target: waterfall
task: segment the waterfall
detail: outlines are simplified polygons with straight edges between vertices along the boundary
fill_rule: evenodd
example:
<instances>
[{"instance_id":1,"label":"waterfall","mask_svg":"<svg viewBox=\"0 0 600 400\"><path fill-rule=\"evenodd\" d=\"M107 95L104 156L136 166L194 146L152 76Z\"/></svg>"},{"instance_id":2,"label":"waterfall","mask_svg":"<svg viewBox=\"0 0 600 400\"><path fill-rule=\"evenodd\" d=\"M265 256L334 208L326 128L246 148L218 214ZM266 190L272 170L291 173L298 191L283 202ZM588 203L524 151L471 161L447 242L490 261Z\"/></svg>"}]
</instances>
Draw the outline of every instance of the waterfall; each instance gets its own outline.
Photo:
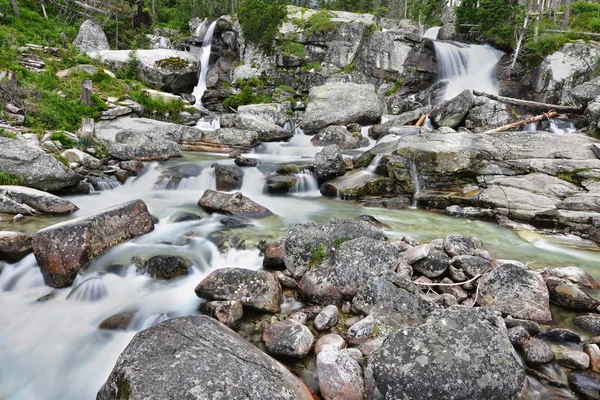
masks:
<instances>
[{"instance_id":1,"label":"waterfall","mask_svg":"<svg viewBox=\"0 0 600 400\"><path fill-rule=\"evenodd\" d=\"M549 121L549 128L550 132L558 134L564 134L571 133L576 131L574 124L570 121L558 120L552 119L550 120Z\"/></svg>"},{"instance_id":2,"label":"waterfall","mask_svg":"<svg viewBox=\"0 0 600 400\"><path fill-rule=\"evenodd\" d=\"M416 198L419 193L422 191L421 182L415 161L414 157L410 159L410 163L409 165L413 188L413 198L411 206L413 208L418 208L418 202Z\"/></svg>"},{"instance_id":3,"label":"waterfall","mask_svg":"<svg viewBox=\"0 0 600 400\"><path fill-rule=\"evenodd\" d=\"M213 35L217 20L215 20L208 28L204 37L203 44L200 57L201 66L198 84L194 89L192 93L196 100L195 104L196 108L200 108L202 104L201 100L203 95L207 88L206 85L206 78L209 66L209 62L211 50Z\"/></svg>"},{"instance_id":4,"label":"waterfall","mask_svg":"<svg viewBox=\"0 0 600 400\"><path fill-rule=\"evenodd\" d=\"M452 98L459 94L466 89L483 91L487 93L498 94L498 88L494 73L497 64L504 53L488 45L471 45L455 42L433 40L434 47L438 63L438 77L440 81L444 80L448 80L449 82L442 100L447 100ZM434 28L431 28L425 35L429 34Z\"/></svg>"},{"instance_id":5,"label":"waterfall","mask_svg":"<svg viewBox=\"0 0 600 400\"><path fill-rule=\"evenodd\" d=\"M384 155L380 154L376 156L375 156L367 168L366 171L372 174L375 174L377 168L380 164L383 156Z\"/></svg>"},{"instance_id":6,"label":"waterfall","mask_svg":"<svg viewBox=\"0 0 600 400\"><path fill-rule=\"evenodd\" d=\"M433 40L437 39L441 27L431 27L422 35L424 39L425 38L431 39Z\"/></svg>"},{"instance_id":7,"label":"waterfall","mask_svg":"<svg viewBox=\"0 0 600 400\"><path fill-rule=\"evenodd\" d=\"M290 189L290 193L319 193L319 187L316 179L312 171L308 169L303 169L302 171L294 174L297 179L296 184Z\"/></svg>"},{"instance_id":8,"label":"waterfall","mask_svg":"<svg viewBox=\"0 0 600 400\"><path fill-rule=\"evenodd\" d=\"M202 191L209 189L216 189L215 169L212 167L205 167L198 176L185 177L178 179L171 176L164 178L159 182L154 185L153 190L157 191L166 190L179 190Z\"/></svg>"},{"instance_id":9,"label":"waterfall","mask_svg":"<svg viewBox=\"0 0 600 400\"><path fill-rule=\"evenodd\" d=\"M220 129L220 120L219 118L215 118L211 120L206 120L203 118L197 121L196 127L201 130L215 130Z\"/></svg>"}]
</instances>

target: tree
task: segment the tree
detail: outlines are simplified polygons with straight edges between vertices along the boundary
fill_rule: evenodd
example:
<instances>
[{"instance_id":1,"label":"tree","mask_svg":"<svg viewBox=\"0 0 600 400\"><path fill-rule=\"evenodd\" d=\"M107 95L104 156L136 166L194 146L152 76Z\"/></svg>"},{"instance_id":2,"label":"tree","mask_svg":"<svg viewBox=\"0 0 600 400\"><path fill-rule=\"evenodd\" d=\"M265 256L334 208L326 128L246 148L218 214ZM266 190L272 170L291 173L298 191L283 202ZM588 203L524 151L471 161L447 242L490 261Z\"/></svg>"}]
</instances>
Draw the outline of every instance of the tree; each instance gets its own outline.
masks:
<instances>
[{"instance_id":1,"label":"tree","mask_svg":"<svg viewBox=\"0 0 600 400\"><path fill-rule=\"evenodd\" d=\"M20 12L18 6L16 2L16 0L10 0L11 5L13 12L16 17L20 17Z\"/></svg>"},{"instance_id":2,"label":"tree","mask_svg":"<svg viewBox=\"0 0 600 400\"><path fill-rule=\"evenodd\" d=\"M571 10L571 0L566 0L565 5L565 10L563 24L562 29L567 31L568 27Z\"/></svg>"}]
</instances>

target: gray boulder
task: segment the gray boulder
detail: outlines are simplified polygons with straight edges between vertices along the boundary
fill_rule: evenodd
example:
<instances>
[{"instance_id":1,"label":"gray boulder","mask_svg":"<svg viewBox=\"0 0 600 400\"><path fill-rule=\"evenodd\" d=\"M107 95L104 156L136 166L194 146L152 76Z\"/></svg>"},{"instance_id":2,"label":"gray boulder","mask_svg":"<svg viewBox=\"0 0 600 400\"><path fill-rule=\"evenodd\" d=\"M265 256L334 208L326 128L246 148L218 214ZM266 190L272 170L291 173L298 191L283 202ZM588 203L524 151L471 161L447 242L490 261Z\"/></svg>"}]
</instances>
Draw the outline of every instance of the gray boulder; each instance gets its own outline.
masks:
<instances>
[{"instance_id":1,"label":"gray boulder","mask_svg":"<svg viewBox=\"0 0 600 400\"><path fill-rule=\"evenodd\" d=\"M546 283L549 293L551 303L552 302L571 309L592 310L596 309L600 304L600 302L586 293L571 282L560 278L551 277L546 279Z\"/></svg>"},{"instance_id":2,"label":"gray boulder","mask_svg":"<svg viewBox=\"0 0 600 400\"><path fill-rule=\"evenodd\" d=\"M260 139L263 142L279 141L287 139L293 136L293 132L286 130L281 127L285 124L287 117L286 110L279 104L271 103L269 104L257 104L240 106L235 116L234 123L235 127L244 130L257 131Z\"/></svg>"},{"instance_id":3,"label":"gray boulder","mask_svg":"<svg viewBox=\"0 0 600 400\"><path fill-rule=\"evenodd\" d=\"M19 186L0 186L0 213L21 213L26 214L37 213L60 214L68 214L77 210L77 206L71 202L67 200L43 191L31 188Z\"/></svg>"},{"instance_id":4,"label":"gray boulder","mask_svg":"<svg viewBox=\"0 0 600 400\"><path fill-rule=\"evenodd\" d=\"M319 384L319 388L324 399L329 400L339 399L350 400L364 400L364 381L361 367L357 362L345 352L333 349L326 349L318 354L317 359L317 368Z\"/></svg>"},{"instance_id":5,"label":"gray boulder","mask_svg":"<svg viewBox=\"0 0 600 400\"><path fill-rule=\"evenodd\" d=\"M324 331L330 329L337 324L338 320L338 312L339 314L338 308L334 305L327 306L315 317L314 324L315 329L319 331Z\"/></svg>"},{"instance_id":6,"label":"gray boulder","mask_svg":"<svg viewBox=\"0 0 600 400\"><path fill-rule=\"evenodd\" d=\"M145 203L141 200L136 200L118 205L72 220L47 227L37 232L33 239L33 250L42 273L47 284L53 287L59 288L68 286L72 284L79 270L84 267L94 258L109 248L122 242L149 232L154 229L153 219L149 212Z\"/></svg>"},{"instance_id":7,"label":"gray boulder","mask_svg":"<svg viewBox=\"0 0 600 400\"><path fill-rule=\"evenodd\" d=\"M589 371L574 371L569 377L569 384L573 391L586 399L593 400L600 400L600 373Z\"/></svg>"},{"instance_id":8,"label":"gray boulder","mask_svg":"<svg viewBox=\"0 0 600 400\"><path fill-rule=\"evenodd\" d=\"M596 77L590 81L581 84L573 88L570 95L584 106L591 102L595 99L600 96L600 77Z\"/></svg>"},{"instance_id":9,"label":"gray boulder","mask_svg":"<svg viewBox=\"0 0 600 400\"><path fill-rule=\"evenodd\" d=\"M519 398L524 386L526 376L518 358L510 342L502 319L490 310L481 308L451 311L447 310L430 319L421 326L404 328L389 336L380 350L371 357L365 371L367 399L420 399L424 397L439 399L477 399L500 400Z\"/></svg>"},{"instance_id":10,"label":"gray boulder","mask_svg":"<svg viewBox=\"0 0 600 400\"><path fill-rule=\"evenodd\" d=\"M260 311L271 312L279 312L282 296L282 291L278 281L272 273L265 271L257 271L241 268L222 268L212 272L196 286L195 292L198 297L205 298L209 300L231 300L240 301L243 305Z\"/></svg>"},{"instance_id":11,"label":"gray boulder","mask_svg":"<svg viewBox=\"0 0 600 400\"><path fill-rule=\"evenodd\" d=\"M216 165L215 169L216 187L218 191L229 191L239 189L241 188L244 174L240 168L232 166Z\"/></svg>"},{"instance_id":12,"label":"gray boulder","mask_svg":"<svg viewBox=\"0 0 600 400\"><path fill-rule=\"evenodd\" d=\"M109 148L109 152L112 156L121 160L132 160L147 161L164 160L173 157L181 157L182 153L178 145L175 141L170 140L160 133L154 132L145 132L124 130L119 132L116 136L115 141Z\"/></svg>"},{"instance_id":13,"label":"gray boulder","mask_svg":"<svg viewBox=\"0 0 600 400\"><path fill-rule=\"evenodd\" d=\"M428 255L416 262L411 265L414 270L418 272L427 277L432 278L438 277L444 273L450 264L449 263L450 259L443 251L435 250L430 250Z\"/></svg>"},{"instance_id":14,"label":"gray boulder","mask_svg":"<svg viewBox=\"0 0 600 400\"><path fill-rule=\"evenodd\" d=\"M549 277L555 277L568 280L573 283L579 286L592 289L600 289L600 283L586 271L583 269L578 267L570 266L571 267L549 268L541 269L540 271L545 280Z\"/></svg>"},{"instance_id":15,"label":"gray boulder","mask_svg":"<svg viewBox=\"0 0 600 400\"><path fill-rule=\"evenodd\" d=\"M483 306L488 306L512 317L543 322L547 322L552 320L549 304L549 294L545 282L538 272L528 270L512 264L506 264L494 269L479 280L479 296L476 304Z\"/></svg>"},{"instance_id":16,"label":"gray boulder","mask_svg":"<svg viewBox=\"0 0 600 400\"><path fill-rule=\"evenodd\" d=\"M336 145L325 146L321 151L316 154L313 166L314 166L314 173L317 180L324 181L343 175L345 173L346 167L341 151Z\"/></svg>"},{"instance_id":17,"label":"gray boulder","mask_svg":"<svg viewBox=\"0 0 600 400\"><path fill-rule=\"evenodd\" d=\"M78 184L81 178L70 169L65 166L60 162L37 147L31 146L27 140L12 139L0 137L0 147L2 150L0 153L0 171L16 177L21 180L22 185L41 190L57 191Z\"/></svg>"},{"instance_id":18,"label":"gray boulder","mask_svg":"<svg viewBox=\"0 0 600 400\"><path fill-rule=\"evenodd\" d=\"M234 148L246 149L254 147L260 144L260 135L256 131L231 128L223 128L213 131L202 132L202 140L206 142Z\"/></svg>"},{"instance_id":19,"label":"gray boulder","mask_svg":"<svg viewBox=\"0 0 600 400\"><path fill-rule=\"evenodd\" d=\"M163 91L171 93L190 93L198 81L198 76L200 68L200 63L197 57L188 52L175 50L157 49L159 50L136 50L135 55L139 62L139 67L140 79L144 82ZM130 59L132 53L128 50L105 50L90 53L91 56L97 58L103 63L109 66L113 69L124 69L127 65Z\"/></svg>"},{"instance_id":20,"label":"gray boulder","mask_svg":"<svg viewBox=\"0 0 600 400\"><path fill-rule=\"evenodd\" d=\"M469 256L473 255L477 247L477 242L472 238L463 235L455 234L454 235L450 235L445 238L443 243L445 252L452 257L465 255Z\"/></svg>"},{"instance_id":21,"label":"gray boulder","mask_svg":"<svg viewBox=\"0 0 600 400\"><path fill-rule=\"evenodd\" d=\"M267 325L263 331L262 338L268 353L274 355L298 358L303 358L311 351L314 341L314 337L308 328L304 325L291 319L288 319L283 321L277 322Z\"/></svg>"},{"instance_id":22,"label":"gray boulder","mask_svg":"<svg viewBox=\"0 0 600 400\"><path fill-rule=\"evenodd\" d=\"M326 305L331 304L341 305L345 301L351 300L367 282L369 278L395 269L399 254L397 247L390 243L363 237L344 242L324 263L315 266L309 271L305 273L299 283L299 289L304 299L313 303Z\"/></svg>"},{"instance_id":23,"label":"gray boulder","mask_svg":"<svg viewBox=\"0 0 600 400\"><path fill-rule=\"evenodd\" d=\"M483 131L508 124L508 123L516 121L514 117L507 106L501 103L486 99L486 100L479 101L484 104L479 104L469 110L465 120L465 127L474 131Z\"/></svg>"},{"instance_id":24,"label":"gray boulder","mask_svg":"<svg viewBox=\"0 0 600 400\"><path fill-rule=\"evenodd\" d=\"M190 260L180 256L163 256L159 255L151 258L144 264L144 272L149 275L158 280L168 280L177 278L186 275L188 275L191 264Z\"/></svg>"},{"instance_id":25,"label":"gray boulder","mask_svg":"<svg viewBox=\"0 0 600 400\"><path fill-rule=\"evenodd\" d=\"M312 87L309 92L309 102L305 113L303 117L303 129L307 132L313 132L334 124L341 124L346 125L353 122L364 123L376 122L382 115L380 104L376 95L374 86L349 83L333 82L320 86Z\"/></svg>"},{"instance_id":26,"label":"gray boulder","mask_svg":"<svg viewBox=\"0 0 600 400\"><path fill-rule=\"evenodd\" d=\"M198 400L257 399L264 398L279 400L311 400L312 396L307 387L281 364L264 353L227 327L207 316L191 316L170 320L137 334L120 356L113 370L97 396L97 400L113 400L120 399L139 400L153 398L172 398Z\"/></svg>"},{"instance_id":27,"label":"gray boulder","mask_svg":"<svg viewBox=\"0 0 600 400\"><path fill-rule=\"evenodd\" d=\"M85 52L87 53L101 51L110 49L107 37L102 28L98 25L90 20L85 20L80 27L78 34L72 44L81 52Z\"/></svg>"},{"instance_id":28,"label":"gray boulder","mask_svg":"<svg viewBox=\"0 0 600 400\"><path fill-rule=\"evenodd\" d=\"M595 333L600 335L600 316L591 314L589 315L583 315L576 317L574 321L577 326L584 329Z\"/></svg>"},{"instance_id":29,"label":"gray boulder","mask_svg":"<svg viewBox=\"0 0 600 400\"><path fill-rule=\"evenodd\" d=\"M253 201L239 192L233 193L227 193L210 190L205 191L201 198L198 200L198 205L210 213L217 212L230 215L253 218L261 218L273 215L271 211Z\"/></svg>"},{"instance_id":30,"label":"gray boulder","mask_svg":"<svg viewBox=\"0 0 600 400\"><path fill-rule=\"evenodd\" d=\"M360 133L351 133L346 127L334 125L335 126L330 126L322 130L314 136L311 141L316 146L324 146L335 145L340 149L355 149L360 147L361 137Z\"/></svg>"},{"instance_id":31,"label":"gray boulder","mask_svg":"<svg viewBox=\"0 0 600 400\"><path fill-rule=\"evenodd\" d=\"M438 126L456 128L461 122L469 111L474 101L474 96L470 90L465 90L457 96L435 107L429 116L434 123Z\"/></svg>"}]
</instances>

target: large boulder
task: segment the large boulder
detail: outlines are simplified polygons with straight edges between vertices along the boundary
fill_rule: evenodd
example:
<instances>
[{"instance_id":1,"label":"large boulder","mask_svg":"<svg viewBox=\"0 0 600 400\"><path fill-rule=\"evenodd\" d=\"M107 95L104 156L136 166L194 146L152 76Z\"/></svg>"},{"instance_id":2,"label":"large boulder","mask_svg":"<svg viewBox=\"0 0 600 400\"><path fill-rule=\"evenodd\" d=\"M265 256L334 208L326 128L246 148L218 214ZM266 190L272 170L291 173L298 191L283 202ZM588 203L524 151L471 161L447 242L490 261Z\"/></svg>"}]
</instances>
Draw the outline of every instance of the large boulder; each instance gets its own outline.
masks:
<instances>
[{"instance_id":1,"label":"large boulder","mask_svg":"<svg viewBox=\"0 0 600 400\"><path fill-rule=\"evenodd\" d=\"M271 272L263 271L257 271L241 268L222 268L212 272L196 286L195 292L198 297L205 298L209 300L232 300L239 301L244 305L260 311L271 312L279 312L282 295L282 291L278 281Z\"/></svg>"},{"instance_id":2,"label":"large boulder","mask_svg":"<svg viewBox=\"0 0 600 400\"><path fill-rule=\"evenodd\" d=\"M2 150L0 153L0 171L14 176L22 182L22 185L42 190L47 190L56 191L68 187L76 185L80 180L80 176L75 173L53 157L47 154L38 147L31 146L27 140L13 139L5 138L0 136L0 147Z\"/></svg>"},{"instance_id":3,"label":"large boulder","mask_svg":"<svg viewBox=\"0 0 600 400\"><path fill-rule=\"evenodd\" d=\"M254 131L258 132L260 140L265 142L285 140L293 136L293 132L286 130L281 127L285 124L287 117L285 109L279 104L271 103L267 104L257 104L240 106L235 116L234 123L235 127L244 130Z\"/></svg>"},{"instance_id":4,"label":"large boulder","mask_svg":"<svg viewBox=\"0 0 600 400\"><path fill-rule=\"evenodd\" d=\"M95 132L98 137L104 139L111 141L115 141L117 134L122 131L132 131L144 133L150 133L164 137L164 140L169 140L179 143L197 140L202 140L203 132L195 127L188 126L146 118L120 118L113 120L109 120L99 121L95 127Z\"/></svg>"},{"instance_id":5,"label":"large boulder","mask_svg":"<svg viewBox=\"0 0 600 400\"><path fill-rule=\"evenodd\" d=\"M474 131L482 131L505 125L515 120L514 115L505 104L500 103L481 97L475 99L473 108L471 108L466 116L465 127Z\"/></svg>"},{"instance_id":6,"label":"large boulder","mask_svg":"<svg viewBox=\"0 0 600 400\"><path fill-rule=\"evenodd\" d=\"M416 327L407 327L396 332L389 336L380 350L371 357L365 372L368 399L421 399L425 397L435 399L477 399L500 400L519 398L525 382L526 376L518 357L509 340L507 331L502 319L491 310L480 308L448 310L428 319L427 323Z\"/></svg>"},{"instance_id":7,"label":"large boulder","mask_svg":"<svg viewBox=\"0 0 600 400\"><path fill-rule=\"evenodd\" d=\"M34 213L63 214L68 214L77 210L78 206L67 200L43 191L31 188L19 186L0 186L0 198L8 198L12 202L8 202L0 200L0 213L23 213L24 209ZM10 207L15 204L17 204L17 208Z\"/></svg>"},{"instance_id":8,"label":"large boulder","mask_svg":"<svg viewBox=\"0 0 600 400\"><path fill-rule=\"evenodd\" d=\"M145 132L124 130L119 132L116 136L115 141L109 148L109 152L112 156L121 160L130 160L149 161L164 160L173 157L178 157L183 156L178 144L174 141L170 140L160 133L154 132Z\"/></svg>"},{"instance_id":9,"label":"large boulder","mask_svg":"<svg viewBox=\"0 0 600 400\"><path fill-rule=\"evenodd\" d=\"M308 388L283 366L224 325L207 316L191 316L170 320L137 334L120 356L112 372L98 393L97 400L113 400L120 399L139 400L153 398L170 398L202 400L252 399L297 400L309 400L313 398Z\"/></svg>"},{"instance_id":10,"label":"large boulder","mask_svg":"<svg viewBox=\"0 0 600 400\"><path fill-rule=\"evenodd\" d=\"M239 189L241 188L244 174L240 168L234 166L220 165L215 165L215 171L216 187L218 191L227 191Z\"/></svg>"},{"instance_id":11,"label":"large boulder","mask_svg":"<svg viewBox=\"0 0 600 400\"><path fill-rule=\"evenodd\" d=\"M573 88L571 92L572 97L583 105L587 105L595 99L600 96L600 77L596 77L590 81L581 84Z\"/></svg>"},{"instance_id":12,"label":"large boulder","mask_svg":"<svg viewBox=\"0 0 600 400\"><path fill-rule=\"evenodd\" d=\"M429 116L436 125L442 127L449 127L454 128L458 126L470 110L474 100L474 96L470 90L465 90L457 96L435 107Z\"/></svg>"},{"instance_id":13,"label":"large boulder","mask_svg":"<svg viewBox=\"0 0 600 400\"><path fill-rule=\"evenodd\" d=\"M343 156L339 148L335 145L325 146L320 152L316 154L313 166L314 166L314 173L317 180L324 181L343 175L346 169L346 165L344 161Z\"/></svg>"},{"instance_id":14,"label":"large boulder","mask_svg":"<svg viewBox=\"0 0 600 400\"><path fill-rule=\"evenodd\" d=\"M208 212L217 212L230 215L254 218L261 218L273 215L271 211L253 201L239 192L233 193L227 193L214 191L209 189L205 191L201 198L199 199L198 204L200 206Z\"/></svg>"},{"instance_id":15,"label":"large boulder","mask_svg":"<svg viewBox=\"0 0 600 400\"><path fill-rule=\"evenodd\" d=\"M71 285L80 269L84 267L94 258L109 248L122 242L149 232L154 229L153 218L148 211L146 204L141 200L136 200L118 205L81 217L45 228L37 232L33 239L33 250L45 281L50 286L59 288Z\"/></svg>"},{"instance_id":16,"label":"large boulder","mask_svg":"<svg viewBox=\"0 0 600 400\"><path fill-rule=\"evenodd\" d=\"M376 95L374 86L351 83L332 82L320 86L312 87L309 92L309 102L305 113L303 117L303 129L307 132L317 131L330 125L337 124L341 124L346 125L353 122L364 123L376 122L382 115L380 104Z\"/></svg>"},{"instance_id":17,"label":"large boulder","mask_svg":"<svg viewBox=\"0 0 600 400\"><path fill-rule=\"evenodd\" d=\"M102 28L98 25L90 20L85 20L80 27L78 34L72 44L81 52L94 52L108 50L110 49L107 37Z\"/></svg>"},{"instance_id":18,"label":"large boulder","mask_svg":"<svg viewBox=\"0 0 600 400\"><path fill-rule=\"evenodd\" d=\"M353 133L343 126L329 126L321 131L313 137L311 141L313 145L320 146L337 145L341 149L354 149L359 148L362 136L358 133Z\"/></svg>"},{"instance_id":19,"label":"large boulder","mask_svg":"<svg viewBox=\"0 0 600 400\"><path fill-rule=\"evenodd\" d=\"M90 56L98 58L103 63L109 66L113 69L124 69L134 55L139 62L139 69L140 79L144 82L163 91L171 93L190 93L197 83L200 66L199 59L195 56L188 52L175 50L157 49L159 50L137 50L133 53L128 50L108 50L93 52Z\"/></svg>"},{"instance_id":20,"label":"large boulder","mask_svg":"<svg viewBox=\"0 0 600 400\"><path fill-rule=\"evenodd\" d=\"M546 322L551 321L552 317L549 307L549 294L548 289L540 273L528 270L516 265L507 263L491 271L479 280L479 296L477 300L478 305L491 307L496 310L515 318Z\"/></svg>"}]
</instances>

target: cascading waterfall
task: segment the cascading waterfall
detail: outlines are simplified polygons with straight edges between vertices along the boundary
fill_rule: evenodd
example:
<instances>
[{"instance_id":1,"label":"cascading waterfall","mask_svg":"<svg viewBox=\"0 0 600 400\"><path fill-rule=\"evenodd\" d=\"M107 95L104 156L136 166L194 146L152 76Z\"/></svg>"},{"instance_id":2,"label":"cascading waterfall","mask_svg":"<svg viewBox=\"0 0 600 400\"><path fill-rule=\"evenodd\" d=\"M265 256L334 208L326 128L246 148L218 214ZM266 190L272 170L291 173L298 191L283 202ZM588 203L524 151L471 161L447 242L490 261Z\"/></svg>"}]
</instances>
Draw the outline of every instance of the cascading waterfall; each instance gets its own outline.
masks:
<instances>
[{"instance_id":1,"label":"cascading waterfall","mask_svg":"<svg viewBox=\"0 0 600 400\"><path fill-rule=\"evenodd\" d=\"M216 118L209 120L203 118L197 121L196 127L201 130L215 130L220 129L220 119Z\"/></svg>"},{"instance_id":2,"label":"cascading waterfall","mask_svg":"<svg viewBox=\"0 0 600 400\"><path fill-rule=\"evenodd\" d=\"M213 36L217 21L215 19L211 24L207 30L203 40L203 45L201 51L200 58L201 66L198 84L194 89L192 93L196 99L195 106L199 109L202 105L201 99L203 95L207 88L206 85L206 78L208 70L211 51L212 43Z\"/></svg>"},{"instance_id":3,"label":"cascading waterfall","mask_svg":"<svg viewBox=\"0 0 600 400\"><path fill-rule=\"evenodd\" d=\"M412 179L413 191L413 198L411 208L418 208L417 196L422 190L421 180L419 174L414 158L411 158L409 163L411 179Z\"/></svg>"},{"instance_id":4,"label":"cascading waterfall","mask_svg":"<svg viewBox=\"0 0 600 400\"><path fill-rule=\"evenodd\" d=\"M211 167L205 167L198 176L194 176L177 179L171 176L164 178L159 182L155 184L153 189L158 191L163 190L195 190L199 191L209 189L215 190L216 188L215 169Z\"/></svg>"},{"instance_id":5,"label":"cascading waterfall","mask_svg":"<svg viewBox=\"0 0 600 400\"><path fill-rule=\"evenodd\" d=\"M366 169L367 172L373 174L375 174L377 168L380 164L383 156L384 155L380 154L376 156L375 156L369 165Z\"/></svg>"},{"instance_id":6,"label":"cascading waterfall","mask_svg":"<svg viewBox=\"0 0 600 400\"><path fill-rule=\"evenodd\" d=\"M305 194L315 193L320 193L318 183L312 171L308 169L304 169L299 172L294 174L297 179L296 184L290 189L290 193L294 193L296 194L300 193Z\"/></svg>"},{"instance_id":7,"label":"cascading waterfall","mask_svg":"<svg viewBox=\"0 0 600 400\"><path fill-rule=\"evenodd\" d=\"M498 94L498 88L494 73L495 68L504 53L488 45L471 45L455 42L435 40L433 36L437 37L437 31L431 27L424 36L432 39L438 63L438 77L439 81L449 80L442 101L450 99L468 89L494 94Z\"/></svg>"}]
</instances>

